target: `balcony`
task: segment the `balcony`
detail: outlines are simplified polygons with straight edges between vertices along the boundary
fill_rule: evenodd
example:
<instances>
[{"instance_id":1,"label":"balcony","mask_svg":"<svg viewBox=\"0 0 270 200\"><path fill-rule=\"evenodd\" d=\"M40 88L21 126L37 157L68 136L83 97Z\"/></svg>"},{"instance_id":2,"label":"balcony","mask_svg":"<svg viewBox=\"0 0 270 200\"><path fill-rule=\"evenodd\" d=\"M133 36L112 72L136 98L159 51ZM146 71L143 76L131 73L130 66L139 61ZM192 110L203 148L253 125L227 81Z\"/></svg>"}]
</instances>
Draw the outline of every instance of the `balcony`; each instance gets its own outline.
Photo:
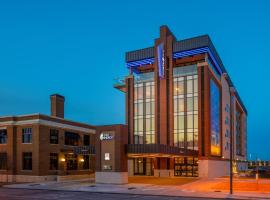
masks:
<instances>
[{"instance_id":1,"label":"balcony","mask_svg":"<svg viewBox=\"0 0 270 200\"><path fill-rule=\"evenodd\" d=\"M126 92L125 81L125 77L120 78L119 76L117 79L116 77L113 81L113 87L123 92Z\"/></svg>"},{"instance_id":2,"label":"balcony","mask_svg":"<svg viewBox=\"0 0 270 200\"><path fill-rule=\"evenodd\" d=\"M87 146L83 146L73 147L74 153L80 155L87 155L92 154L90 155L95 155L95 147L91 145Z\"/></svg>"}]
</instances>

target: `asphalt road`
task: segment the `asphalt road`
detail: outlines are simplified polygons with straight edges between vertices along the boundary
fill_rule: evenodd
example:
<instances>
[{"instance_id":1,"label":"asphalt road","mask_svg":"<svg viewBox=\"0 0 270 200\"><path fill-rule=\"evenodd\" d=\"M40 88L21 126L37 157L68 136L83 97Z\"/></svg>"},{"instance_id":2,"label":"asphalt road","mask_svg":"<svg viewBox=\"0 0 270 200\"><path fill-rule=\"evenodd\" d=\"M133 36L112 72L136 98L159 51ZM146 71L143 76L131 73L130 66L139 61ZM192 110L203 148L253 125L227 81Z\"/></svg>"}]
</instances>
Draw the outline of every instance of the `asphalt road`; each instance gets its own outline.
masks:
<instances>
[{"instance_id":1,"label":"asphalt road","mask_svg":"<svg viewBox=\"0 0 270 200\"><path fill-rule=\"evenodd\" d=\"M110 200L114 199L117 200L123 200L127 199L132 200L190 200L201 199L199 198L191 198L177 197L155 196L136 195L122 194L108 194L100 193L82 192L78 192L58 191L38 190L20 189L16 189L0 188L0 200Z\"/></svg>"}]
</instances>

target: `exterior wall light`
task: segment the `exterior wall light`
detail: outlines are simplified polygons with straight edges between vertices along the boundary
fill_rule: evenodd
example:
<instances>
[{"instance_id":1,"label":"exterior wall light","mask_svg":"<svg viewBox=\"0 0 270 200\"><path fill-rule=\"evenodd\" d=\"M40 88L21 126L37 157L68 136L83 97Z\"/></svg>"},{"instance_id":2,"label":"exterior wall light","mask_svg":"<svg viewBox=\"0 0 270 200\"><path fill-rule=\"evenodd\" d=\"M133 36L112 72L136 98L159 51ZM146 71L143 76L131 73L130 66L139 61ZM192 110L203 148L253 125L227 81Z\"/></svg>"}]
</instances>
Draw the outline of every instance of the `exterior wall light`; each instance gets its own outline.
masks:
<instances>
[{"instance_id":1,"label":"exterior wall light","mask_svg":"<svg viewBox=\"0 0 270 200\"><path fill-rule=\"evenodd\" d=\"M84 159L80 159L80 162L84 162Z\"/></svg>"},{"instance_id":2,"label":"exterior wall light","mask_svg":"<svg viewBox=\"0 0 270 200\"><path fill-rule=\"evenodd\" d=\"M60 160L61 162L65 162L66 161L65 158L61 158Z\"/></svg>"}]
</instances>

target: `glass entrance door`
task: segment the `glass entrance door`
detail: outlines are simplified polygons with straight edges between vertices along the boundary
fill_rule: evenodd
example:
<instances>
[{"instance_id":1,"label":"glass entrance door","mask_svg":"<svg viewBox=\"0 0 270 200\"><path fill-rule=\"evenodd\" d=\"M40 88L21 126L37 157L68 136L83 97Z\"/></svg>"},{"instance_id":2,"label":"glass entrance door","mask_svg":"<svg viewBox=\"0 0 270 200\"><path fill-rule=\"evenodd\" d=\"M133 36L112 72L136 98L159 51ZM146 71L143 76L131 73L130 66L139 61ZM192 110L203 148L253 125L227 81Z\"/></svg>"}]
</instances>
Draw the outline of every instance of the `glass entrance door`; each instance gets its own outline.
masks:
<instances>
[{"instance_id":1,"label":"glass entrance door","mask_svg":"<svg viewBox=\"0 0 270 200\"><path fill-rule=\"evenodd\" d=\"M135 158L134 161L134 175L145 175L145 169L144 158Z\"/></svg>"},{"instance_id":2,"label":"glass entrance door","mask_svg":"<svg viewBox=\"0 0 270 200\"><path fill-rule=\"evenodd\" d=\"M149 176L153 176L154 172L153 171L153 159L149 158L135 158L134 161L134 175L140 175Z\"/></svg>"}]
</instances>

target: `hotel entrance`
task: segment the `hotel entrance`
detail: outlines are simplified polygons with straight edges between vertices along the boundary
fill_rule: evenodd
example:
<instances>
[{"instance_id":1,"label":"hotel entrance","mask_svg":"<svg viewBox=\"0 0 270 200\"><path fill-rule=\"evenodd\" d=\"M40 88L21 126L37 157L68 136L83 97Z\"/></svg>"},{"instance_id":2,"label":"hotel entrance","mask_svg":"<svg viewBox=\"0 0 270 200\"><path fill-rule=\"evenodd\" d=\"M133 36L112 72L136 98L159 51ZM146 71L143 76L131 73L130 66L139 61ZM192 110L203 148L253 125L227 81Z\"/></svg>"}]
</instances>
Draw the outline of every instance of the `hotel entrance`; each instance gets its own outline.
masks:
<instances>
[{"instance_id":1,"label":"hotel entrance","mask_svg":"<svg viewBox=\"0 0 270 200\"><path fill-rule=\"evenodd\" d=\"M154 168L153 159L151 158L134 158L134 175L149 176L153 176L154 174Z\"/></svg>"}]
</instances>

